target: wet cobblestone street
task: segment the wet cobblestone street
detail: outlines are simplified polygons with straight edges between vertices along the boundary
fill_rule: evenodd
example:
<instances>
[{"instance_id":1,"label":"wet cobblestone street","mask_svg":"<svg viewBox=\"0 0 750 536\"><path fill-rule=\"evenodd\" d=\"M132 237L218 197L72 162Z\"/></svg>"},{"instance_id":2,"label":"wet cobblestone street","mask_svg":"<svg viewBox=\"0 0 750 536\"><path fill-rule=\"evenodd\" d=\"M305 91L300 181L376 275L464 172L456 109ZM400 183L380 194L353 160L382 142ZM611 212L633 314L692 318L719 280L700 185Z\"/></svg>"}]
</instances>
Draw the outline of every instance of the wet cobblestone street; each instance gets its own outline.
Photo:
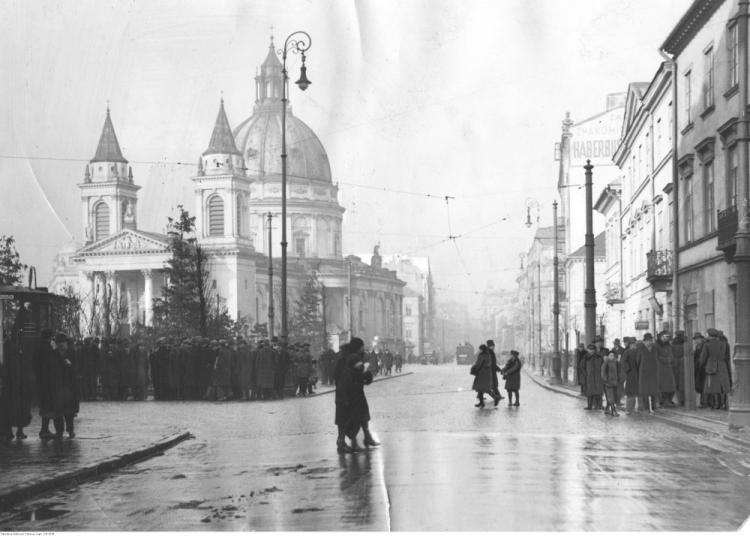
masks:
<instances>
[{"instance_id":1,"label":"wet cobblestone street","mask_svg":"<svg viewBox=\"0 0 750 536\"><path fill-rule=\"evenodd\" d=\"M714 435L690 433L643 415L609 418L598 412L583 411L581 401L547 391L523 378L520 407L475 408L468 367L415 365L411 375L375 383L366 389L373 419L371 427L383 445L358 455L336 455L332 394L303 399L250 403L124 403L114 415L124 436L146 434L156 426L187 428L196 436L161 455L72 489L39 497L0 515L0 528L14 530L304 530L737 530L750 513L750 451ZM97 435L82 424L81 437Z\"/></svg>"}]
</instances>

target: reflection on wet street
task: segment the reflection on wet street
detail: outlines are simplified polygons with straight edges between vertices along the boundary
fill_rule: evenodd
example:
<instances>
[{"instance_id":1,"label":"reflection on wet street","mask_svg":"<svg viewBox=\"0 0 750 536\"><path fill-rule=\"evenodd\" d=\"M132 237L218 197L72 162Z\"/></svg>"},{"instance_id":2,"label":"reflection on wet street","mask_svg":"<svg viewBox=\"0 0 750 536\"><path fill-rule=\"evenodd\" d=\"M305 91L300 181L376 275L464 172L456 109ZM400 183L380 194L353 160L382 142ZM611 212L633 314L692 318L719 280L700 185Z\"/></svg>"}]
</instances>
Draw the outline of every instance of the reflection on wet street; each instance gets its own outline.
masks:
<instances>
[{"instance_id":1,"label":"reflection on wet street","mask_svg":"<svg viewBox=\"0 0 750 536\"><path fill-rule=\"evenodd\" d=\"M581 401L546 391L523 379L520 407L475 408L466 367L448 366L413 366L415 374L377 383L367 388L373 420L371 428L384 445L360 454L339 456L335 450L332 396L248 404L146 403L151 420L186 426L196 437L159 456L76 488L42 497L0 514L0 529L23 530L524 530L737 530L750 513L750 451L714 436L690 433L644 416L608 418L597 412L583 411Z\"/></svg>"}]
</instances>

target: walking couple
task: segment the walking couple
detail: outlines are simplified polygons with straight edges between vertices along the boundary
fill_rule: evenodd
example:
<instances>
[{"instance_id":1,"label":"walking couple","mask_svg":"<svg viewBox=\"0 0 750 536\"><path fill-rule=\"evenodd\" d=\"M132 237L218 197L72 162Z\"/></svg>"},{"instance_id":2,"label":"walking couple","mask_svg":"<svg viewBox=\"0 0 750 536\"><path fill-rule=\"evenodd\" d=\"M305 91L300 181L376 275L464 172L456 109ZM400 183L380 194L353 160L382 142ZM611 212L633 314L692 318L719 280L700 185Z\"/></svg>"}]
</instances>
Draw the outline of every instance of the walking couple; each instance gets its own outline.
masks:
<instances>
[{"instance_id":1,"label":"walking couple","mask_svg":"<svg viewBox=\"0 0 750 536\"><path fill-rule=\"evenodd\" d=\"M369 407L364 392L364 386L373 382L373 375L369 370L369 364L366 360L363 340L355 337L348 344L342 345L339 358L335 366L334 377L336 384L335 402L336 408L335 423L338 429L337 450L340 454L361 451L356 438L361 427L364 434L364 445L367 447L380 445L369 432ZM349 437L351 444L347 446L345 438Z\"/></svg>"},{"instance_id":2,"label":"walking couple","mask_svg":"<svg viewBox=\"0 0 750 536\"><path fill-rule=\"evenodd\" d=\"M478 403L474 406L480 408L484 407L484 393L488 394L493 399L495 407L504 397L499 393L498 386L498 378L497 373L499 372L505 376L508 365L502 370L497 364L497 359L494 351L495 345L493 340L488 340L486 344L479 345L480 350L475 363L471 369L471 374L475 376L472 388L477 392ZM515 391L516 397L516 405L518 405L518 390L517 389L508 389L510 399L509 404L512 404L512 395ZM517 358L517 351L514 356L508 364L512 365L511 361Z\"/></svg>"}]
</instances>

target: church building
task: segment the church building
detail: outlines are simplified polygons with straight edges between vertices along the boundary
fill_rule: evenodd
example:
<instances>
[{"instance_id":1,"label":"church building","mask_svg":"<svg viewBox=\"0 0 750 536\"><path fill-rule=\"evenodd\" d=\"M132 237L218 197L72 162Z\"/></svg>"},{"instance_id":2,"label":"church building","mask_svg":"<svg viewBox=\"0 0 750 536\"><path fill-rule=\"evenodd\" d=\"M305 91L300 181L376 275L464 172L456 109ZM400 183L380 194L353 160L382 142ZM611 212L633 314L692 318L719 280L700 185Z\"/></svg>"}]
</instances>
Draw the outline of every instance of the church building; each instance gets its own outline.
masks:
<instances>
[{"instance_id":1,"label":"church building","mask_svg":"<svg viewBox=\"0 0 750 536\"><path fill-rule=\"evenodd\" d=\"M196 237L209 256L211 296L235 319L243 319L250 325L268 323L271 301L276 312L272 324L276 335L280 329L280 264L282 66L271 41L266 58L256 75L256 100L251 115L232 130L222 99L208 146L199 156L196 176L190 177L195 191L194 207L187 207L196 218ZM296 296L312 273L316 273L324 294L326 326L334 345L355 334L370 344L400 344L402 329L402 303L404 282L398 279L395 271L384 268L376 247L369 266L358 256L342 256L342 222L345 209L338 203L338 185L333 182L328 156L318 137L303 121L296 117L287 101L287 226L288 248L287 269L290 318L293 314ZM153 323L153 302L166 284L164 269L170 256L167 235L138 228L138 185L120 147L108 107L96 153L84 170L83 182L79 184L83 226L81 233L83 241L67 247L57 255L51 290L60 293L75 291L84 301L83 334L100 335L104 332L103 303L117 304L116 324L122 334Z\"/></svg>"}]
</instances>

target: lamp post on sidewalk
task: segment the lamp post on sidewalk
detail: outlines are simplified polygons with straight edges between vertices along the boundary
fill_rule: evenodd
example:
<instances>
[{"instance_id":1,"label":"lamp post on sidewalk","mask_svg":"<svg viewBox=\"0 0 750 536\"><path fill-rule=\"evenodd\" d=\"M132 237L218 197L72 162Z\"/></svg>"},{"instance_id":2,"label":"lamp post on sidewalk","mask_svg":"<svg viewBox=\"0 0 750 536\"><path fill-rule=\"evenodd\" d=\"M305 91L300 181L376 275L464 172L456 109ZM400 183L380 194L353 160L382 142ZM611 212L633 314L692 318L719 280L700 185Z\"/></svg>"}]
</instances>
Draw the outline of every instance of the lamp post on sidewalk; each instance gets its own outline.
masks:
<instances>
[{"instance_id":1,"label":"lamp post on sidewalk","mask_svg":"<svg viewBox=\"0 0 750 536\"><path fill-rule=\"evenodd\" d=\"M554 288L553 293L553 319L554 349L552 367L552 375L550 379L551 384L562 384L561 371L560 342L559 323L559 316L560 312L559 301L559 279L558 236L557 211L558 203L554 200L553 205L554 252L553 257L553 282Z\"/></svg>"},{"instance_id":2,"label":"lamp post on sidewalk","mask_svg":"<svg viewBox=\"0 0 750 536\"><path fill-rule=\"evenodd\" d=\"M311 47L311 38L305 31L297 31L290 34L286 39L282 51L282 73L283 77L282 90L282 114L281 118L282 144L281 160L282 164L282 212L281 217L282 221L281 254L281 313L282 317L281 328L281 334L282 344L286 346L288 339L287 269L287 164L286 141L286 119L288 95L288 74L286 66L287 54L291 52L301 54L302 65L300 72L300 77L295 83L303 92L312 83L307 79L305 62L307 50Z\"/></svg>"},{"instance_id":3,"label":"lamp post on sidewalk","mask_svg":"<svg viewBox=\"0 0 750 536\"><path fill-rule=\"evenodd\" d=\"M585 270L586 276L585 280L586 284L584 292L585 328L585 344L592 343L597 333L596 320L596 300L594 256L593 213L592 172L593 166L588 159L587 164L584 166L585 172L586 218L585 249Z\"/></svg>"}]
</instances>

